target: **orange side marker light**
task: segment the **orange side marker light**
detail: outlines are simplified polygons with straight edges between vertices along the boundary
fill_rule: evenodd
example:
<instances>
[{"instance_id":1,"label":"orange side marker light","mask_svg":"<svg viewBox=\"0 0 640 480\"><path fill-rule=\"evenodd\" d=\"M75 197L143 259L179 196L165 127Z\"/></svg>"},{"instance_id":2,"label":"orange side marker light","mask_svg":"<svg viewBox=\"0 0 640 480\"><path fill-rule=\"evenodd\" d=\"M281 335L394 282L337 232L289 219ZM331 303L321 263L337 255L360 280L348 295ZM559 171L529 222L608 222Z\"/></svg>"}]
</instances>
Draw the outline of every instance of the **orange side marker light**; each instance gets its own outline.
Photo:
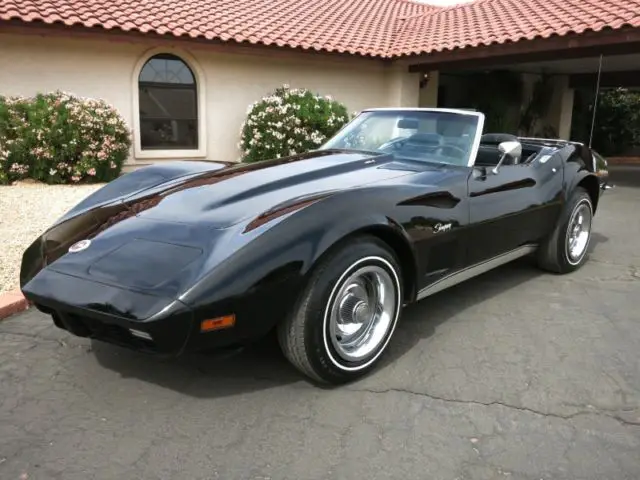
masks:
<instances>
[{"instance_id":1,"label":"orange side marker light","mask_svg":"<svg viewBox=\"0 0 640 480\"><path fill-rule=\"evenodd\" d=\"M201 333L234 327L236 319L234 314L228 315L211 319L206 319L201 322Z\"/></svg>"}]
</instances>

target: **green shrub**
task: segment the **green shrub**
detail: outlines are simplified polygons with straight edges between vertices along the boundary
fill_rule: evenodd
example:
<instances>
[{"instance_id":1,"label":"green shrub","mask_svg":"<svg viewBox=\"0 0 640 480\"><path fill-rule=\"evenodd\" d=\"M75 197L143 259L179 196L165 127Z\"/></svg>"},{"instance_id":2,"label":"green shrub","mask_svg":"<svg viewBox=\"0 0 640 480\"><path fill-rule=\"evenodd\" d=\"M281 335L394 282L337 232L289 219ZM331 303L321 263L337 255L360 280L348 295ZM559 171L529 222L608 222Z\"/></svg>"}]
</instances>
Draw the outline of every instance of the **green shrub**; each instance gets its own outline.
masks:
<instances>
[{"instance_id":1,"label":"green shrub","mask_svg":"<svg viewBox=\"0 0 640 480\"><path fill-rule=\"evenodd\" d=\"M640 93L621 88L601 91L596 111L596 121L593 139L593 147L606 155L621 155L634 146L640 144ZM591 121L593 113L593 106L588 117Z\"/></svg>"},{"instance_id":2,"label":"green shrub","mask_svg":"<svg viewBox=\"0 0 640 480\"><path fill-rule=\"evenodd\" d=\"M327 96L321 96L304 89L291 89L286 84L270 95L251 105L247 112L247 117L241 129L241 139L238 146L242 152L242 161L253 162L304 153L316 148L343 127L349 120L348 110L344 105Z\"/></svg>"},{"instance_id":3,"label":"green shrub","mask_svg":"<svg viewBox=\"0 0 640 480\"><path fill-rule=\"evenodd\" d=\"M29 178L48 183L108 182L118 176L127 157L131 143L130 133L124 121L117 111L103 100L83 98L57 91L49 94L39 94L34 97L0 97L0 183L7 183L17 180Z\"/></svg>"},{"instance_id":4,"label":"green shrub","mask_svg":"<svg viewBox=\"0 0 640 480\"><path fill-rule=\"evenodd\" d=\"M593 148L603 155L608 156L626 155L636 147L640 145L640 93L623 88L616 88L612 89L602 89L599 93L592 142ZM588 144L591 137L595 93L593 88L580 88L575 90L574 105L572 120L571 138Z\"/></svg>"}]
</instances>

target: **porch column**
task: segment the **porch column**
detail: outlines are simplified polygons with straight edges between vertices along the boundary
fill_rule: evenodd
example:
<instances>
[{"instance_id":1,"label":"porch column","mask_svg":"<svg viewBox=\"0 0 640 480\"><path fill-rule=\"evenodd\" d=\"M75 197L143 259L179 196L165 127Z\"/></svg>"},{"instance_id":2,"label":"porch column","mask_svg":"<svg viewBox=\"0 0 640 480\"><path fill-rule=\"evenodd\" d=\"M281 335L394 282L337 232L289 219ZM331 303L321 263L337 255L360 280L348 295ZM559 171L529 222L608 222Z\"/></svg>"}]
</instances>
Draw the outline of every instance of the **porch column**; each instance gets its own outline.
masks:
<instances>
[{"instance_id":1,"label":"porch column","mask_svg":"<svg viewBox=\"0 0 640 480\"><path fill-rule=\"evenodd\" d=\"M419 81L425 85L419 90L419 105L421 108L434 107L438 107L439 74L439 71L432 71L425 74L421 74Z\"/></svg>"},{"instance_id":2,"label":"porch column","mask_svg":"<svg viewBox=\"0 0 640 480\"><path fill-rule=\"evenodd\" d=\"M567 87L563 92L561 99L561 110L559 122L559 136L563 139L570 140L574 97L574 90Z\"/></svg>"},{"instance_id":3,"label":"porch column","mask_svg":"<svg viewBox=\"0 0 640 480\"><path fill-rule=\"evenodd\" d=\"M560 139L570 140L574 95L574 90L569 87L569 75L555 76L554 83L554 88L551 105L549 111L547 120L549 124L555 128Z\"/></svg>"},{"instance_id":4,"label":"porch column","mask_svg":"<svg viewBox=\"0 0 640 480\"><path fill-rule=\"evenodd\" d=\"M416 73L409 73L407 67L396 66L392 66L388 72L387 81L388 97L387 102L389 107L419 107L420 95L419 83L420 74Z\"/></svg>"}]
</instances>

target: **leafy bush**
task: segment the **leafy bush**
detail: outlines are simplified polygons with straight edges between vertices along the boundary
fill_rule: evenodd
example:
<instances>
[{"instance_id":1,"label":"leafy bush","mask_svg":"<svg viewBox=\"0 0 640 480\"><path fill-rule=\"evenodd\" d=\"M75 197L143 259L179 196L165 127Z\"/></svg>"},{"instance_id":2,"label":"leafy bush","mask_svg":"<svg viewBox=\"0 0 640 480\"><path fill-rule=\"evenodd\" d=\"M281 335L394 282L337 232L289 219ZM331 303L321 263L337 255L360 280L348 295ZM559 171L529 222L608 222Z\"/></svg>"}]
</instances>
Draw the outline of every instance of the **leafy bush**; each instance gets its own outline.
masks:
<instances>
[{"instance_id":1,"label":"leafy bush","mask_svg":"<svg viewBox=\"0 0 640 480\"><path fill-rule=\"evenodd\" d=\"M303 153L318 147L339 130L350 120L347 107L328 96L321 96L304 89L291 89L285 84L270 95L251 105L247 112L247 117L241 129L241 139L238 146L242 151L242 159L246 162L253 162Z\"/></svg>"},{"instance_id":2,"label":"leafy bush","mask_svg":"<svg viewBox=\"0 0 640 480\"><path fill-rule=\"evenodd\" d=\"M600 90L598 97L595 125L593 131L592 146L601 154L607 156L625 155L636 147L640 145L640 93L622 88ZM571 138L586 143L590 142L595 94L592 88L575 89L574 106L572 120Z\"/></svg>"},{"instance_id":3,"label":"leafy bush","mask_svg":"<svg viewBox=\"0 0 640 480\"><path fill-rule=\"evenodd\" d=\"M600 93L596 113L596 121L593 139L593 146L602 153L606 155L620 155L633 146L640 144L640 93L620 88L616 89L606 90ZM591 105L589 119L593 116L593 107Z\"/></svg>"},{"instance_id":4,"label":"leafy bush","mask_svg":"<svg viewBox=\"0 0 640 480\"><path fill-rule=\"evenodd\" d=\"M0 97L0 184L28 178L48 183L106 182L118 176L127 157L131 143L130 133L123 119L115 109L102 100L83 98L57 91L49 94L39 94L34 97Z\"/></svg>"}]
</instances>

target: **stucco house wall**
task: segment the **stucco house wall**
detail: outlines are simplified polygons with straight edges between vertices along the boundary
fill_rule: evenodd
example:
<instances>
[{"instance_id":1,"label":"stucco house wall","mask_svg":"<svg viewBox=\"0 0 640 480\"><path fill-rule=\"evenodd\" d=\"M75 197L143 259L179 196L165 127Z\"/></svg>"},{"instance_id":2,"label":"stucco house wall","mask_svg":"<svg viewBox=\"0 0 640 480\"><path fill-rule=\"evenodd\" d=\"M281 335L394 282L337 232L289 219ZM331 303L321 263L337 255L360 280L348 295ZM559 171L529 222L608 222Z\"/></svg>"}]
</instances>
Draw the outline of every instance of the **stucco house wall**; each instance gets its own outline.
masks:
<instances>
[{"instance_id":1,"label":"stucco house wall","mask_svg":"<svg viewBox=\"0 0 640 480\"><path fill-rule=\"evenodd\" d=\"M199 98L201 150L197 151L141 151L138 146L132 149L130 164L144 164L167 158L185 158L235 161L240 158L237 146L241 126L249 105L285 82L294 87L304 87L325 95L330 95L346 104L350 111L401 104L417 106L418 100L417 76L411 76L404 70L395 70L379 61L290 53L265 55L264 51L245 49L240 53L234 53L232 49L166 44L67 38L54 36L1 34L0 42L0 95L29 95L58 89L84 96L102 98L117 108L137 135L138 110L137 101L138 89L137 80L139 72L148 58L158 53L173 53L189 64L197 78Z\"/></svg>"}]
</instances>

